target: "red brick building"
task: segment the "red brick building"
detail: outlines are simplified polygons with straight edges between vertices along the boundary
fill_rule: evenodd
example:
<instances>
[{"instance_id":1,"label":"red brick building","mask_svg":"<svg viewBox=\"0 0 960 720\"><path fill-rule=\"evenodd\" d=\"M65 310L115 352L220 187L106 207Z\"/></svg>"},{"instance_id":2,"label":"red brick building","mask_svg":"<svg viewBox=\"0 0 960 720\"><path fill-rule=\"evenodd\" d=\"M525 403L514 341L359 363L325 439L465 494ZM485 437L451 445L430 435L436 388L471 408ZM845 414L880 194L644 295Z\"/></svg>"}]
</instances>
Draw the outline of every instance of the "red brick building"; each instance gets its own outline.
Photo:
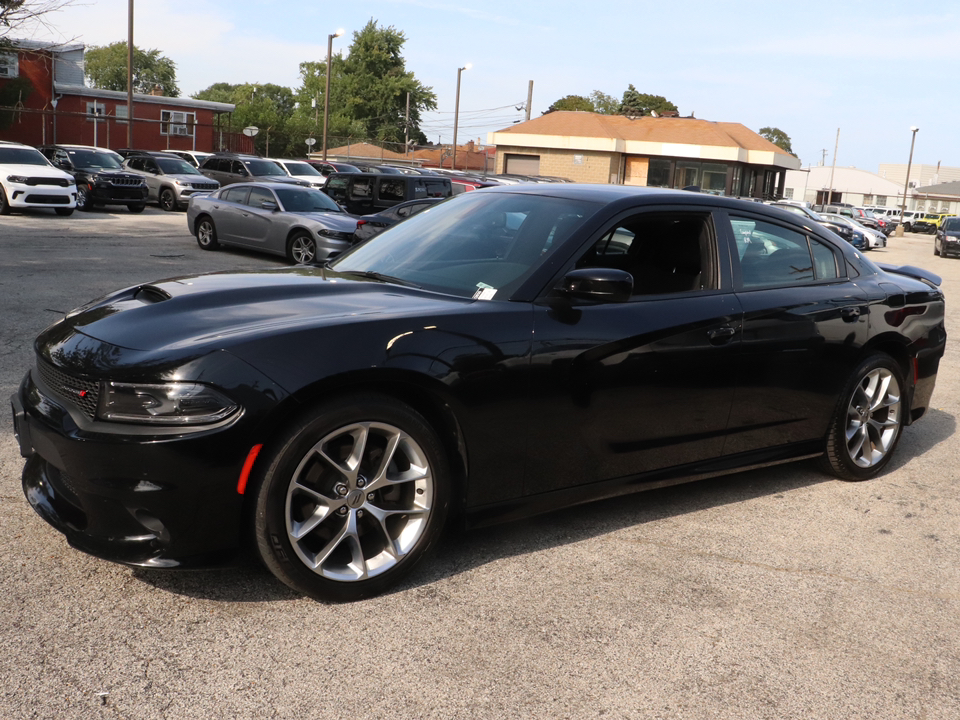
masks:
<instances>
[{"instance_id":1,"label":"red brick building","mask_svg":"<svg viewBox=\"0 0 960 720\"><path fill-rule=\"evenodd\" d=\"M14 41L17 50L0 53L0 139L20 142L35 146L50 143L96 145L116 149L128 146L127 93L84 87L83 44L52 45L29 41ZM231 104L151 95L133 94L133 147L150 150L168 149L210 151L221 149L251 151L249 139L236 132L229 126L230 114L236 107Z\"/></svg>"}]
</instances>

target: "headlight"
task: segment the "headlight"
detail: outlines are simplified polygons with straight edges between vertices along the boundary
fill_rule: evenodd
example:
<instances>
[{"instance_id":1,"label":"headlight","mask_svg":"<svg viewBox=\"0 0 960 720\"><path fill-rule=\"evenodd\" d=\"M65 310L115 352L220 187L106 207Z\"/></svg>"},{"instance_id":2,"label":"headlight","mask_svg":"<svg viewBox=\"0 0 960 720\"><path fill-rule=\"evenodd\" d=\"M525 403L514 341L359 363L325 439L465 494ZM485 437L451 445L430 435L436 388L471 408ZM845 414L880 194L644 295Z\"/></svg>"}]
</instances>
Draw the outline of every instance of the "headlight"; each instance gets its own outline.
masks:
<instances>
[{"instance_id":1,"label":"headlight","mask_svg":"<svg viewBox=\"0 0 960 720\"><path fill-rule=\"evenodd\" d=\"M26 184L28 179L24 176L15 175L11 175L7 177L7 181L13 183L22 184Z\"/></svg>"},{"instance_id":2,"label":"headlight","mask_svg":"<svg viewBox=\"0 0 960 720\"><path fill-rule=\"evenodd\" d=\"M344 232L327 229L322 229L317 232L322 237L338 240L347 241L352 239L353 233Z\"/></svg>"},{"instance_id":3,"label":"headlight","mask_svg":"<svg viewBox=\"0 0 960 720\"><path fill-rule=\"evenodd\" d=\"M227 417L238 409L237 405L216 390L196 383L135 384L128 383L105 382L101 394L98 413L102 419L112 421L168 425L186 425L212 423Z\"/></svg>"}]
</instances>

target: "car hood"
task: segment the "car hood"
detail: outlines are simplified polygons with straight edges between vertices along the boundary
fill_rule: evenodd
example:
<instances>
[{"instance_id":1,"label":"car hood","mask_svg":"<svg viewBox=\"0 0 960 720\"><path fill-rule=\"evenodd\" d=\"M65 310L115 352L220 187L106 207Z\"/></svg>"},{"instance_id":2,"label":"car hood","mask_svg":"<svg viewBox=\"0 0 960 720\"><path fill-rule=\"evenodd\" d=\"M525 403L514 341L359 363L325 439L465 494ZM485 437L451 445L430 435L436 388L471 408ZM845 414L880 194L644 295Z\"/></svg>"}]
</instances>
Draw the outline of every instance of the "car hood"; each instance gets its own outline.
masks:
<instances>
[{"instance_id":1,"label":"car hood","mask_svg":"<svg viewBox=\"0 0 960 720\"><path fill-rule=\"evenodd\" d=\"M183 350L193 353L207 346L225 348L265 334L381 318L397 318L411 315L429 317L471 304L471 300L442 295L375 281L336 279L324 279L323 270L315 266L245 273L218 273L169 279L125 289L69 313L62 322L45 331L77 332L121 348L146 352Z\"/></svg>"},{"instance_id":2,"label":"car hood","mask_svg":"<svg viewBox=\"0 0 960 720\"><path fill-rule=\"evenodd\" d=\"M74 178L69 174L56 168L44 165L22 164L5 164L0 167L0 171L7 175L20 175L28 177L36 177L66 179L72 182Z\"/></svg>"}]
</instances>

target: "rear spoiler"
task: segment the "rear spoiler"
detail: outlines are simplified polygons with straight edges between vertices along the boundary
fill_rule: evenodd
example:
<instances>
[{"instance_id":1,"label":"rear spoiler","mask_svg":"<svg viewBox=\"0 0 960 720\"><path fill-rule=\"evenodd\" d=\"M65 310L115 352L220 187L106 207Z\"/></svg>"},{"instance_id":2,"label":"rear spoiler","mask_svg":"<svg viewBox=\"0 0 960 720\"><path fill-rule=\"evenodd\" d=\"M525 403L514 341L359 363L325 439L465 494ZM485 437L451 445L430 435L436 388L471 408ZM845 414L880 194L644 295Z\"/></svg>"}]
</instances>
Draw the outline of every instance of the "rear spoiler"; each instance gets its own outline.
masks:
<instances>
[{"instance_id":1,"label":"rear spoiler","mask_svg":"<svg viewBox=\"0 0 960 720\"><path fill-rule=\"evenodd\" d=\"M927 282L937 287L941 285L942 281L941 277L927 270L913 266L896 266L883 263L875 263L880 269L886 272L898 274L910 277Z\"/></svg>"}]
</instances>

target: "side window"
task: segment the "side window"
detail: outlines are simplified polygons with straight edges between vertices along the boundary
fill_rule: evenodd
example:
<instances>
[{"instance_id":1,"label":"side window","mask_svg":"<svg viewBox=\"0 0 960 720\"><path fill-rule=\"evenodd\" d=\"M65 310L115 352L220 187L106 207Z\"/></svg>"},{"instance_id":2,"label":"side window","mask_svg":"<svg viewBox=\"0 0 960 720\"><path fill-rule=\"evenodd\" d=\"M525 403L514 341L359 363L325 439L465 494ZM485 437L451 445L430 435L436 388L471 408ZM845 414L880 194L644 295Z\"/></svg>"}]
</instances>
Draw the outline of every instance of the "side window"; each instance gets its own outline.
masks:
<instances>
[{"instance_id":1,"label":"side window","mask_svg":"<svg viewBox=\"0 0 960 720\"><path fill-rule=\"evenodd\" d=\"M229 202L241 204L245 203L250 188L241 186L232 186L225 192L221 194L221 198Z\"/></svg>"},{"instance_id":2,"label":"side window","mask_svg":"<svg viewBox=\"0 0 960 720\"><path fill-rule=\"evenodd\" d=\"M628 217L606 232L577 263L577 267L602 267L623 269L634 277L634 295L692 292L717 287L715 235L710 214L698 212L650 212Z\"/></svg>"},{"instance_id":3,"label":"side window","mask_svg":"<svg viewBox=\"0 0 960 720\"><path fill-rule=\"evenodd\" d=\"M134 170L143 170L143 158L132 158L127 161L127 168Z\"/></svg>"},{"instance_id":4,"label":"side window","mask_svg":"<svg viewBox=\"0 0 960 720\"><path fill-rule=\"evenodd\" d=\"M242 176L247 176L248 172L241 161L234 160L230 164L228 172Z\"/></svg>"},{"instance_id":5,"label":"side window","mask_svg":"<svg viewBox=\"0 0 960 720\"><path fill-rule=\"evenodd\" d=\"M260 208L263 201L267 201L276 203L276 199L271 191L265 188L253 187L250 191L246 204L252 207Z\"/></svg>"},{"instance_id":6,"label":"side window","mask_svg":"<svg viewBox=\"0 0 960 720\"><path fill-rule=\"evenodd\" d=\"M743 288L770 287L810 282L826 279L835 279L839 276L835 254L828 245L799 232L760 220L731 216L731 222L738 250Z\"/></svg>"},{"instance_id":7,"label":"side window","mask_svg":"<svg viewBox=\"0 0 960 720\"><path fill-rule=\"evenodd\" d=\"M361 178L354 178L350 193L351 199L366 199L372 197L372 188L373 178Z\"/></svg>"},{"instance_id":8,"label":"side window","mask_svg":"<svg viewBox=\"0 0 960 720\"><path fill-rule=\"evenodd\" d=\"M159 172L159 169L155 161L151 159L144 158L142 161L144 170L155 174Z\"/></svg>"},{"instance_id":9,"label":"side window","mask_svg":"<svg viewBox=\"0 0 960 720\"><path fill-rule=\"evenodd\" d=\"M445 182L443 181L425 180L424 183L427 197L448 197L451 193L449 181Z\"/></svg>"},{"instance_id":10,"label":"side window","mask_svg":"<svg viewBox=\"0 0 960 720\"><path fill-rule=\"evenodd\" d=\"M379 191L379 198L384 200L401 201L405 199L405 181L401 179L391 179L385 178L381 180Z\"/></svg>"}]
</instances>

